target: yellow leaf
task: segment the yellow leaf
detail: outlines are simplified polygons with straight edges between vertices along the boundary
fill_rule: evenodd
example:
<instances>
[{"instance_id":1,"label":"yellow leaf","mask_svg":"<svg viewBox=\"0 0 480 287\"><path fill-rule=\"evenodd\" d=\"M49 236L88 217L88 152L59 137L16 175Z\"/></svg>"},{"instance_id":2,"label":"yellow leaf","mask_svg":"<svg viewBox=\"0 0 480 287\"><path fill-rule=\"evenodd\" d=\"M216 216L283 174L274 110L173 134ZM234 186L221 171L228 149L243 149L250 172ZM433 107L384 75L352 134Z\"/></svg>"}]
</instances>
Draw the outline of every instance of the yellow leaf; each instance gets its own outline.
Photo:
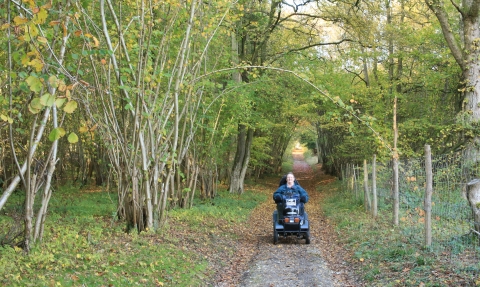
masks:
<instances>
[{"instance_id":1,"label":"yellow leaf","mask_svg":"<svg viewBox=\"0 0 480 287\"><path fill-rule=\"evenodd\" d=\"M41 43L47 43L47 39L44 37L40 36L36 38L38 39L37 40Z\"/></svg>"},{"instance_id":2,"label":"yellow leaf","mask_svg":"<svg viewBox=\"0 0 480 287\"><path fill-rule=\"evenodd\" d=\"M41 8L39 12L34 16L34 22L37 24L41 24L45 23L46 19L47 19L48 15L47 11L45 9Z\"/></svg>"},{"instance_id":3,"label":"yellow leaf","mask_svg":"<svg viewBox=\"0 0 480 287\"><path fill-rule=\"evenodd\" d=\"M14 23L17 25L19 25L24 24L28 22L28 19L25 18L20 16L16 16L14 19Z\"/></svg>"},{"instance_id":4,"label":"yellow leaf","mask_svg":"<svg viewBox=\"0 0 480 287\"><path fill-rule=\"evenodd\" d=\"M67 88L67 87L64 81L62 80L61 79L58 83L58 90L62 92L65 92Z\"/></svg>"},{"instance_id":5,"label":"yellow leaf","mask_svg":"<svg viewBox=\"0 0 480 287\"><path fill-rule=\"evenodd\" d=\"M4 30L10 27L10 24L8 23L4 23L6 24L1 25L1 30Z\"/></svg>"},{"instance_id":6,"label":"yellow leaf","mask_svg":"<svg viewBox=\"0 0 480 287\"><path fill-rule=\"evenodd\" d=\"M76 258L81 258L81 254L76 254Z\"/></svg>"},{"instance_id":7,"label":"yellow leaf","mask_svg":"<svg viewBox=\"0 0 480 287\"><path fill-rule=\"evenodd\" d=\"M33 37L31 38L38 36L39 32L38 33L38 29L35 23L30 22L27 26L29 28L26 31L25 37L28 33L28 36Z\"/></svg>"},{"instance_id":8,"label":"yellow leaf","mask_svg":"<svg viewBox=\"0 0 480 287\"><path fill-rule=\"evenodd\" d=\"M1 113L0 117L3 121L7 121L8 120L7 116L6 116L2 114Z\"/></svg>"},{"instance_id":9,"label":"yellow leaf","mask_svg":"<svg viewBox=\"0 0 480 287\"><path fill-rule=\"evenodd\" d=\"M360 258L359 260L360 262L364 262L364 258Z\"/></svg>"},{"instance_id":10,"label":"yellow leaf","mask_svg":"<svg viewBox=\"0 0 480 287\"><path fill-rule=\"evenodd\" d=\"M81 133L85 133L88 132L89 129L87 128L89 127L83 126L79 128L79 132Z\"/></svg>"},{"instance_id":11,"label":"yellow leaf","mask_svg":"<svg viewBox=\"0 0 480 287\"><path fill-rule=\"evenodd\" d=\"M92 37L94 42L94 47L98 47L99 45L99 41L96 37Z\"/></svg>"},{"instance_id":12,"label":"yellow leaf","mask_svg":"<svg viewBox=\"0 0 480 287\"><path fill-rule=\"evenodd\" d=\"M39 72L42 70L44 65L42 61L38 59L33 59L33 60L29 62L29 65L35 68L36 71Z\"/></svg>"},{"instance_id":13,"label":"yellow leaf","mask_svg":"<svg viewBox=\"0 0 480 287\"><path fill-rule=\"evenodd\" d=\"M27 3L28 3L30 7L31 8L32 8L36 6L34 0L25 0L22 2Z\"/></svg>"}]
</instances>

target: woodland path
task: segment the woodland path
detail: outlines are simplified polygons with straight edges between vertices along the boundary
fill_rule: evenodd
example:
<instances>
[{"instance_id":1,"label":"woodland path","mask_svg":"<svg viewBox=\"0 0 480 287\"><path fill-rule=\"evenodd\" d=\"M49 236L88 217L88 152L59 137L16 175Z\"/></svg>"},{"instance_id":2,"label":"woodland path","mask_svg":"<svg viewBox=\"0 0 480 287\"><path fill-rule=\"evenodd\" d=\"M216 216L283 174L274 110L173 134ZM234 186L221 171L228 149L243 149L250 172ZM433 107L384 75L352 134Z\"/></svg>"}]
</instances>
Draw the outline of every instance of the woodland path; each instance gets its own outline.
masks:
<instances>
[{"instance_id":1,"label":"woodland path","mask_svg":"<svg viewBox=\"0 0 480 287\"><path fill-rule=\"evenodd\" d=\"M238 250L229 266L224 267L216 281L215 286L221 287L228 286L265 287L294 286L323 286L327 287L336 286L364 286L358 283L348 263L350 256L338 242L336 233L323 216L319 206L325 195L317 191L316 187L334 181L333 177L323 174L320 170L320 166L315 166L315 174L311 166L305 162L302 153L298 151L293 153L294 160L293 171L299 183L309 194L310 199L305 208L308 213L310 222L311 244L306 245L305 240L293 238L281 239L277 245L273 245L272 214L276 207L272 199L260 205L253 211L250 221L249 227L241 232L244 236L235 244L239 244ZM278 186L279 179L275 182L267 182L271 187L272 195Z\"/></svg>"}]
</instances>

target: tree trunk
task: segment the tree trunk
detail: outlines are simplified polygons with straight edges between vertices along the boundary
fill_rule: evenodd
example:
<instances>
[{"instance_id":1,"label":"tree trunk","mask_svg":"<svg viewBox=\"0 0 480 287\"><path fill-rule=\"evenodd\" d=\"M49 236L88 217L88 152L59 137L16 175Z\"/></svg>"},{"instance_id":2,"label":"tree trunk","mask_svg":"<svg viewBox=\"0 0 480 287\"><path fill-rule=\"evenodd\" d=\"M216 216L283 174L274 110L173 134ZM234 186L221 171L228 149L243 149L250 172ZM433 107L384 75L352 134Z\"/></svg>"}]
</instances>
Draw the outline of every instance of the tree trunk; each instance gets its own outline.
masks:
<instances>
[{"instance_id":1,"label":"tree trunk","mask_svg":"<svg viewBox=\"0 0 480 287\"><path fill-rule=\"evenodd\" d=\"M237 142L237 146L236 153L233 164L230 185L229 189L230 193L235 193L242 194L244 190L243 189L243 182L245 177L248 164L250 157L250 148L252 143L253 137L253 129L249 128L242 124L239 124L239 130Z\"/></svg>"},{"instance_id":2,"label":"tree trunk","mask_svg":"<svg viewBox=\"0 0 480 287\"><path fill-rule=\"evenodd\" d=\"M477 234L480 233L480 179L474 179L467 184L467 194L472 213L474 220L474 227Z\"/></svg>"},{"instance_id":3,"label":"tree trunk","mask_svg":"<svg viewBox=\"0 0 480 287\"><path fill-rule=\"evenodd\" d=\"M463 35L459 39L463 39L463 43L457 42L456 32L450 25L447 11L444 6L447 2L436 0L426 0L425 2L431 11L433 11L439 22L445 39L450 50L457 63L461 67L464 87L460 90L464 93L464 106L461 118L465 127L470 128L477 125L480 119L480 81L478 80L480 76L480 63L478 60L480 56L480 45L478 40L480 37L480 1L476 0L468 1L463 1L460 7L456 6L452 7L459 12L463 27ZM480 143L480 135L477 131L472 137L468 139L466 158L474 162L480 161L478 147Z\"/></svg>"}]
</instances>

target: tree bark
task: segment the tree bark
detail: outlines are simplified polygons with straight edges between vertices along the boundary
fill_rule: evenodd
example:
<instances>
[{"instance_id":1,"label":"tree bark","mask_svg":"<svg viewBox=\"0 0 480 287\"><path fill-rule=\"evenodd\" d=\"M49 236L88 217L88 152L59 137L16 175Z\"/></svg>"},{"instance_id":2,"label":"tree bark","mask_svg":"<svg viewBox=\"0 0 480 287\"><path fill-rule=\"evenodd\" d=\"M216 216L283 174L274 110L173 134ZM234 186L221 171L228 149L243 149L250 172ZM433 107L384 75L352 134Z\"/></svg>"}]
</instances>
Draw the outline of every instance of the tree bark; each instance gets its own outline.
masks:
<instances>
[{"instance_id":1,"label":"tree bark","mask_svg":"<svg viewBox=\"0 0 480 287\"><path fill-rule=\"evenodd\" d=\"M243 183L248 165L249 160L250 156L250 149L253 138L253 129L249 128L242 124L239 124L239 129L237 141L237 146L236 153L233 164L230 185L229 189L230 193L235 193L242 194L244 190L243 189Z\"/></svg>"},{"instance_id":2,"label":"tree bark","mask_svg":"<svg viewBox=\"0 0 480 287\"><path fill-rule=\"evenodd\" d=\"M474 228L477 233L480 233L480 179L474 179L467 184L467 194L472 213L474 220Z\"/></svg>"}]
</instances>

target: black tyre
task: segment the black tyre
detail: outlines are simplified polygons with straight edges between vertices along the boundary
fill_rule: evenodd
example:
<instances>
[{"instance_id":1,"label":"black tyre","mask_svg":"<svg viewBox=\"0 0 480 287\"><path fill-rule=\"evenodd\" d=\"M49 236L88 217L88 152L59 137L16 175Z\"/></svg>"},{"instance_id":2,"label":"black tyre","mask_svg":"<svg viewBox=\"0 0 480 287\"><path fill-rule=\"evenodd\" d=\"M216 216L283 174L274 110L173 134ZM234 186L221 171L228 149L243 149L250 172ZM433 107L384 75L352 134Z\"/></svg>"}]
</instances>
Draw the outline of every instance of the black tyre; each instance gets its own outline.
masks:
<instances>
[{"instance_id":1,"label":"black tyre","mask_svg":"<svg viewBox=\"0 0 480 287\"><path fill-rule=\"evenodd\" d=\"M278 211L274 211L273 216L273 244L277 244L278 242L278 231L276 229L276 224L278 213Z\"/></svg>"},{"instance_id":2,"label":"black tyre","mask_svg":"<svg viewBox=\"0 0 480 287\"><path fill-rule=\"evenodd\" d=\"M310 232L308 231L305 236L305 241L306 239L305 243L307 244L310 244L311 243L310 240Z\"/></svg>"}]
</instances>

